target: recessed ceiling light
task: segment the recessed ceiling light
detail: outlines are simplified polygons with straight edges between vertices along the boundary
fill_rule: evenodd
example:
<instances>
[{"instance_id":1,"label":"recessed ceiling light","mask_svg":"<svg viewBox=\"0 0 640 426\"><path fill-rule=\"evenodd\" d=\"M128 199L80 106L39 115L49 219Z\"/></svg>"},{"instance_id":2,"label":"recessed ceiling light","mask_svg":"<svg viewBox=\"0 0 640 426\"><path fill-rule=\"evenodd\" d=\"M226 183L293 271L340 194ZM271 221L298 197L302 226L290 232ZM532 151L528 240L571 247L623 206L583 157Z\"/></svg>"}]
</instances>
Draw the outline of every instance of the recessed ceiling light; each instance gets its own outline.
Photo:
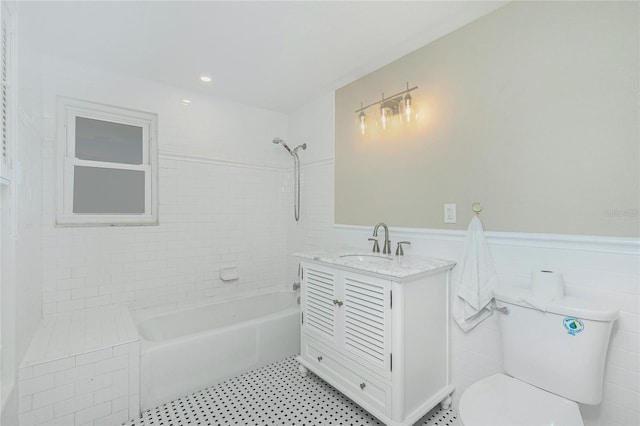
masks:
<instances>
[{"instance_id":1,"label":"recessed ceiling light","mask_svg":"<svg viewBox=\"0 0 640 426\"><path fill-rule=\"evenodd\" d=\"M187 99L182 99L182 101L181 101L183 105L187 106L188 105L191 103L191 100Z\"/></svg>"},{"instance_id":2,"label":"recessed ceiling light","mask_svg":"<svg viewBox=\"0 0 640 426\"><path fill-rule=\"evenodd\" d=\"M212 81L212 77L208 75L204 74L200 76L200 80L205 83L210 83Z\"/></svg>"}]
</instances>

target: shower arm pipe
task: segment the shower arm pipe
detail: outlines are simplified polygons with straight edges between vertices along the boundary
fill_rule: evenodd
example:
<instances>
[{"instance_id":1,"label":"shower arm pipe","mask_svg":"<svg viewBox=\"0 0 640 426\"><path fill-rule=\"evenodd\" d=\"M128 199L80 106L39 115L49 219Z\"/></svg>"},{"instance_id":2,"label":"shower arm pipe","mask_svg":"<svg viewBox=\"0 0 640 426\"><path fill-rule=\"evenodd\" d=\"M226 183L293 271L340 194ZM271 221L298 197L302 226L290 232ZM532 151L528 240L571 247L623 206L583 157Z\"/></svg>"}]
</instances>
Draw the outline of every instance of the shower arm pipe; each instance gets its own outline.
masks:
<instances>
[{"instance_id":1,"label":"shower arm pipe","mask_svg":"<svg viewBox=\"0 0 640 426\"><path fill-rule=\"evenodd\" d=\"M355 111L357 113L365 110L375 105L383 104L388 101L417 89L418 88L416 85L415 87L408 89L402 91L393 95L389 96L378 101L374 102Z\"/></svg>"}]
</instances>

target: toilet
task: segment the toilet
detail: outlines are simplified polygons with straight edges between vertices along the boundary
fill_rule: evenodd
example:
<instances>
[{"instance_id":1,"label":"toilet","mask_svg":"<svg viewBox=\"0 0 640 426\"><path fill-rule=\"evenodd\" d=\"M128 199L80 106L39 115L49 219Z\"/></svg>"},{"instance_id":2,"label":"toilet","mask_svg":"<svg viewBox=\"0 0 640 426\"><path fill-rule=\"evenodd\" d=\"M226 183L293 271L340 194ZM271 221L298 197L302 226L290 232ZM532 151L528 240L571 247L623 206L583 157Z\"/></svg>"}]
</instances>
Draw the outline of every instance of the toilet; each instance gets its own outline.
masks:
<instances>
[{"instance_id":1,"label":"toilet","mask_svg":"<svg viewBox=\"0 0 640 426\"><path fill-rule=\"evenodd\" d=\"M618 315L617 309L605 306L600 302L565 296L550 302L539 303L530 289L504 286L494 290L500 332L502 338L503 374L496 374L476 382L464 391L459 404L458 421L464 426L583 425L578 403L593 405L601 403L605 360L612 327Z\"/></svg>"}]
</instances>

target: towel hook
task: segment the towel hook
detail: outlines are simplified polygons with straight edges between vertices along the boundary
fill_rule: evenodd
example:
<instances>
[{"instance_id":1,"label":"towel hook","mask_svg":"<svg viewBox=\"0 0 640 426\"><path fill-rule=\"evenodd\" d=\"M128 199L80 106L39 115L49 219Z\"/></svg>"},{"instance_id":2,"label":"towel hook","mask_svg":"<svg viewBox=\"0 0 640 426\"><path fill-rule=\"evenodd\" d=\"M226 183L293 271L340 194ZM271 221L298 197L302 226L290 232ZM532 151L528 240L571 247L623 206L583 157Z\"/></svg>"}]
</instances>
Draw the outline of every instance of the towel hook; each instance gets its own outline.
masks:
<instances>
[{"instance_id":1,"label":"towel hook","mask_svg":"<svg viewBox=\"0 0 640 426\"><path fill-rule=\"evenodd\" d=\"M482 204L478 202L476 202L472 204L472 209L474 213L478 216L482 210Z\"/></svg>"}]
</instances>

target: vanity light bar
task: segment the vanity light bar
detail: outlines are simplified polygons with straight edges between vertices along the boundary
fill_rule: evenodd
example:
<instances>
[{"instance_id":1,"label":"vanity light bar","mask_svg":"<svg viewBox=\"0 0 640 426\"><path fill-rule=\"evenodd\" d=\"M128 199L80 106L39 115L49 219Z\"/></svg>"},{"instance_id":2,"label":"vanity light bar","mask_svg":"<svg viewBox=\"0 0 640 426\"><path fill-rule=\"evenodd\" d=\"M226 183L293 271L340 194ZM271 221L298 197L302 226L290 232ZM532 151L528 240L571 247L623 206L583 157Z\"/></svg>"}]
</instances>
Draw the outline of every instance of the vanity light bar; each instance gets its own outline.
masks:
<instances>
[{"instance_id":1,"label":"vanity light bar","mask_svg":"<svg viewBox=\"0 0 640 426\"><path fill-rule=\"evenodd\" d=\"M389 101L394 101L395 98L399 97L417 89L418 89L418 86L414 86L416 87L409 88L393 95L382 99L383 100L377 101L375 102L356 110L355 113L357 113L362 112L371 107L375 105L382 105Z\"/></svg>"}]
</instances>

